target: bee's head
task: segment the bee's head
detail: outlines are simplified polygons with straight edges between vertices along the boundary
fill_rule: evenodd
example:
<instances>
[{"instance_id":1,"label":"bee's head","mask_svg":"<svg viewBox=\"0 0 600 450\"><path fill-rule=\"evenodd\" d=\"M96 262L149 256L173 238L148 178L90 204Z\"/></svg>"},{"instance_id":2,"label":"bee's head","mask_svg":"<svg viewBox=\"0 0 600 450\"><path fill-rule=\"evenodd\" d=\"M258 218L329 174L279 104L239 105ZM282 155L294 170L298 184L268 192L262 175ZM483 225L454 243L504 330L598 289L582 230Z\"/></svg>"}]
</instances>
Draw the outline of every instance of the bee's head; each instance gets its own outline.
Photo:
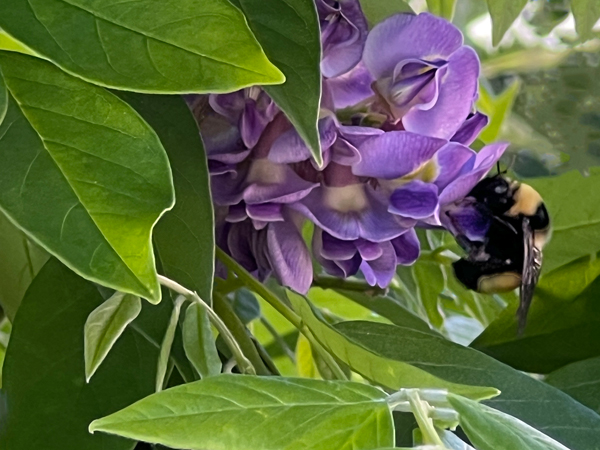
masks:
<instances>
[{"instance_id":1,"label":"bee's head","mask_svg":"<svg viewBox=\"0 0 600 450\"><path fill-rule=\"evenodd\" d=\"M470 191L469 196L475 198L476 201L484 204L489 208L494 215L501 215L506 213L514 204L514 194L518 188L518 184L512 181L503 175L499 174L494 176L483 179Z\"/></svg>"}]
</instances>

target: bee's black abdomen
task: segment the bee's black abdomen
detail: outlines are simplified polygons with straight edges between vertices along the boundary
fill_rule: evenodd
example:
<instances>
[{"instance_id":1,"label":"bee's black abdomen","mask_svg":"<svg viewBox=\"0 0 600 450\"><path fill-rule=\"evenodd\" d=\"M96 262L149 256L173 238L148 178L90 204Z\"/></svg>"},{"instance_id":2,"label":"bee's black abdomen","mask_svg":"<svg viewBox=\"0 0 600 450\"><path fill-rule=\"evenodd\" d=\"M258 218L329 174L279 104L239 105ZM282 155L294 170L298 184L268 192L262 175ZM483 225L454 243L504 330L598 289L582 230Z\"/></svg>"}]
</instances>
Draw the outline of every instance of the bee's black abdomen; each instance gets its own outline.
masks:
<instances>
[{"instance_id":1,"label":"bee's black abdomen","mask_svg":"<svg viewBox=\"0 0 600 450\"><path fill-rule=\"evenodd\" d=\"M550 221L548 212L543 202L538 207L534 215L528 217L531 228L535 231L540 230L544 230L548 229L550 225Z\"/></svg>"},{"instance_id":2,"label":"bee's black abdomen","mask_svg":"<svg viewBox=\"0 0 600 450\"><path fill-rule=\"evenodd\" d=\"M476 292L478 288L478 281L481 277L482 273L481 265L476 263L471 262L465 259L461 259L451 264L452 265L456 278L466 287Z\"/></svg>"}]
</instances>

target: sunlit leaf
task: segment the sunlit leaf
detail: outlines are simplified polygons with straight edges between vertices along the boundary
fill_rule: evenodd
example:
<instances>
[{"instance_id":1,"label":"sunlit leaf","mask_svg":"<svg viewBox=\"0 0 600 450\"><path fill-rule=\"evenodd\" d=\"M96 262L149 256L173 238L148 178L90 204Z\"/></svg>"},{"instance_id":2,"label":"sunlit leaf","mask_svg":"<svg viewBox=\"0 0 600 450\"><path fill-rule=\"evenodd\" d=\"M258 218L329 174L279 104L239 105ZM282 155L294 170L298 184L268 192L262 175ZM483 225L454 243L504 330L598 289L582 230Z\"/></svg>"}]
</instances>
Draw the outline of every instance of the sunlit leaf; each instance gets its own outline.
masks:
<instances>
[{"instance_id":1,"label":"sunlit leaf","mask_svg":"<svg viewBox=\"0 0 600 450\"><path fill-rule=\"evenodd\" d=\"M547 384L497 361L482 353L437 337L421 333L417 334L404 328L385 324L354 321L337 324L335 328L365 348L386 358L400 360L407 360L436 376L452 382L459 382L464 384L493 386L502 391L500 395L484 403L526 422L574 450L596 449L600 438L600 416L557 389ZM512 450L520 447L507 447Z\"/></svg>"},{"instance_id":2,"label":"sunlit leaf","mask_svg":"<svg viewBox=\"0 0 600 450\"><path fill-rule=\"evenodd\" d=\"M410 13L414 13L407 1L403 0L360 0L361 7L367 19L369 26L372 27L385 19L394 14L407 12Z\"/></svg>"},{"instance_id":3,"label":"sunlit leaf","mask_svg":"<svg viewBox=\"0 0 600 450\"><path fill-rule=\"evenodd\" d=\"M156 347L132 327L137 321L127 328L89 383L85 382L84 357L84 325L88 316L103 300L95 285L79 277L55 259L51 259L41 270L29 288L16 316L3 371L4 406L7 414L0 419L0 447L4 450L26 450L40 448L47 450L131 450L136 443L110 436L90 435L87 428L91 420L124 407L153 392L157 352ZM161 322L154 316L155 327ZM152 309L164 307L160 305Z\"/></svg>"},{"instance_id":4,"label":"sunlit leaf","mask_svg":"<svg viewBox=\"0 0 600 450\"><path fill-rule=\"evenodd\" d=\"M318 372L313 355L313 352L309 341L304 335L300 335L297 341L296 348L296 366L298 371L298 375L305 378L313 378L317 379L321 378Z\"/></svg>"},{"instance_id":5,"label":"sunlit leaf","mask_svg":"<svg viewBox=\"0 0 600 450\"><path fill-rule=\"evenodd\" d=\"M571 0L571 7L575 20L575 24L576 30L580 38L584 41L593 38L594 34L592 29L597 21L600 19L600 3L596 0Z\"/></svg>"},{"instance_id":6,"label":"sunlit leaf","mask_svg":"<svg viewBox=\"0 0 600 450\"><path fill-rule=\"evenodd\" d=\"M471 400L450 394L448 398L450 403L459 414L459 422L461 427L478 450L509 450L516 449L539 450L569 450L568 448L520 420L494 409Z\"/></svg>"},{"instance_id":7,"label":"sunlit leaf","mask_svg":"<svg viewBox=\"0 0 600 450\"><path fill-rule=\"evenodd\" d=\"M116 292L113 296L93 311L91 312L86 321L84 329L84 349L86 380L88 382L106 357L113 346L123 333L129 323L131 323L139 314L141 310L141 301L139 297L119 292Z\"/></svg>"},{"instance_id":8,"label":"sunlit leaf","mask_svg":"<svg viewBox=\"0 0 600 450\"><path fill-rule=\"evenodd\" d=\"M240 5L248 20L250 26L268 57L282 71L286 78L285 84L274 86L264 86L267 92L288 117L311 151L316 161L320 164L322 159L317 123L319 114L321 94L321 74L320 70L321 50L321 35L314 0L243 0L239 0Z\"/></svg>"},{"instance_id":9,"label":"sunlit leaf","mask_svg":"<svg viewBox=\"0 0 600 450\"><path fill-rule=\"evenodd\" d=\"M391 414L385 400L386 394L374 387L350 382L270 377L220 375L215 377L166 390L148 397L116 413L93 422L89 427L92 432L101 431L176 448L209 448L213 450L245 450L250 449L277 450L284 448L291 450L364 450L393 445L393 426Z\"/></svg>"},{"instance_id":10,"label":"sunlit leaf","mask_svg":"<svg viewBox=\"0 0 600 450\"><path fill-rule=\"evenodd\" d=\"M354 371L376 383L391 389L410 388L444 388L457 393L477 399L486 398L496 395L497 391L493 388L481 386L471 386L450 382L432 375L425 364L419 364L420 358L426 358L431 350L426 346L429 341L422 336L434 338L427 333L406 329L408 336L414 336L416 340L422 340L423 346L417 341L412 348L416 348L420 356L412 355L408 359L390 358L386 355L369 350L354 340L341 333L335 328L328 324L317 316L308 301L299 295L289 292L288 296L295 310L302 318L304 322L323 346ZM339 326L350 323L360 323L376 325L384 325L373 322L360 322L342 322Z\"/></svg>"},{"instance_id":11,"label":"sunlit leaf","mask_svg":"<svg viewBox=\"0 0 600 450\"><path fill-rule=\"evenodd\" d=\"M192 303L187 308L183 325L183 343L186 355L202 378L220 374L222 366L216 347L215 342L207 312L196 303Z\"/></svg>"},{"instance_id":12,"label":"sunlit leaf","mask_svg":"<svg viewBox=\"0 0 600 450\"><path fill-rule=\"evenodd\" d=\"M527 0L487 0L489 11L492 18L492 41L494 46L497 46L506 32L518 16L523 9L527 2Z\"/></svg>"},{"instance_id":13,"label":"sunlit leaf","mask_svg":"<svg viewBox=\"0 0 600 450\"><path fill-rule=\"evenodd\" d=\"M121 2L78 0L67 2L55 0L48 1L8 0L0 4L0 27L41 55L51 60L65 70L101 85L144 92L180 93L232 91L249 85L281 83L285 80L280 71L270 63L249 28L241 12L226 0L180 0Z\"/></svg>"},{"instance_id":14,"label":"sunlit leaf","mask_svg":"<svg viewBox=\"0 0 600 450\"><path fill-rule=\"evenodd\" d=\"M486 144L494 142L500 134L501 129L505 121L509 116L516 97L519 91L520 86L520 82L514 81L501 93L495 97L486 87L484 84L480 84L479 95L477 102L478 108L489 117L489 123L481 133L478 138L482 140Z\"/></svg>"},{"instance_id":15,"label":"sunlit leaf","mask_svg":"<svg viewBox=\"0 0 600 450\"><path fill-rule=\"evenodd\" d=\"M156 134L129 106L110 93L66 74L48 62L18 53L0 52L0 65L9 93L9 103L6 117L0 128L0 207L7 216L39 244L85 278L124 292L135 294L155 302L161 300L150 239L151 229L162 213L173 205L172 179L166 154Z\"/></svg>"},{"instance_id":16,"label":"sunlit leaf","mask_svg":"<svg viewBox=\"0 0 600 450\"><path fill-rule=\"evenodd\" d=\"M436 15L444 18L450 21L453 19L454 14L457 0L427 0L427 4L429 12Z\"/></svg>"}]
</instances>

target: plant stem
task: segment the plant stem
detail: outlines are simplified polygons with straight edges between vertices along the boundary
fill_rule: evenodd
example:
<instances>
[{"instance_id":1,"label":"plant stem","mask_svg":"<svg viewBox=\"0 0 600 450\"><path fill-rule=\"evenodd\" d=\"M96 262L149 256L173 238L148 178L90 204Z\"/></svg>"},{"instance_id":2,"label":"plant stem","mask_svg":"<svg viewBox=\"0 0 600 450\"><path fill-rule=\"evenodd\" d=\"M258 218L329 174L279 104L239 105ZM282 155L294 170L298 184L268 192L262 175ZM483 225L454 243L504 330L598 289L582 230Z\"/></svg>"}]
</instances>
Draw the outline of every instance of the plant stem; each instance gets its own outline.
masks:
<instances>
[{"instance_id":1,"label":"plant stem","mask_svg":"<svg viewBox=\"0 0 600 450\"><path fill-rule=\"evenodd\" d=\"M331 277L315 277L312 285L325 289L339 289L356 291L373 295L385 294L386 289L382 289L376 286L371 286L365 282L358 280L347 280Z\"/></svg>"},{"instance_id":2,"label":"plant stem","mask_svg":"<svg viewBox=\"0 0 600 450\"><path fill-rule=\"evenodd\" d=\"M275 344L276 342L287 357L295 364L296 362L295 354L285 341L283 337L279 334L273 325L263 316L261 316L260 321L265 328L273 336Z\"/></svg>"},{"instance_id":3,"label":"plant stem","mask_svg":"<svg viewBox=\"0 0 600 450\"><path fill-rule=\"evenodd\" d=\"M421 400L418 391L412 389L407 391L407 397L414 415L423 437L423 443L426 444L444 446L435 428L433 421L429 416L430 410L429 404Z\"/></svg>"},{"instance_id":4,"label":"plant stem","mask_svg":"<svg viewBox=\"0 0 600 450\"><path fill-rule=\"evenodd\" d=\"M159 274L158 279L160 284L177 293L182 295L191 301L198 303L201 307L205 309L211 322L217 329L234 355L241 372L256 375L256 370L252 364L243 353L238 343L230 331L221 319L195 292L191 291L172 280Z\"/></svg>"},{"instance_id":5,"label":"plant stem","mask_svg":"<svg viewBox=\"0 0 600 450\"><path fill-rule=\"evenodd\" d=\"M250 361L255 368L258 375L271 375L271 373L265 365L260 356L244 325L235 313L230 305L222 295L215 293L213 296L213 307L215 311L227 326L233 336L243 352L243 353Z\"/></svg>"},{"instance_id":6,"label":"plant stem","mask_svg":"<svg viewBox=\"0 0 600 450\"><path fill-rule=\"evenodd\" d=\"M316 339L312 333L297 314L277 296L222 250L216 247L216 256L230 271L235 273L242 282L250 289L259 295L300 331L309 341L313 347L320 355L338 379L345 380L347 377L333 357Z\"/></svg>"}]
</instances>

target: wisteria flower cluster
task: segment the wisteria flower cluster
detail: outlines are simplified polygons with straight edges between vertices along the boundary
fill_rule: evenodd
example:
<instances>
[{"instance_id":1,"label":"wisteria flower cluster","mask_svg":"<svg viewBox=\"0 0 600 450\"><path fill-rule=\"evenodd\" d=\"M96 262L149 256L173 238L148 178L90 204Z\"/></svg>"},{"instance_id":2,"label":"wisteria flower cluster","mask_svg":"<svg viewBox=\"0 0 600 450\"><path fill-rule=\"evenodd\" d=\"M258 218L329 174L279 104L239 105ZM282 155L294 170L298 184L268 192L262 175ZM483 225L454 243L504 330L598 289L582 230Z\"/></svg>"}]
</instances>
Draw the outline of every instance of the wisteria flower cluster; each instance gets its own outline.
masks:
<instances>
[{"instance_id":1,"label":"wisteria flower cluster","mask_svg":"<svg viewBox=\"0 0 600 450\"><path fill-rule=\"evenodd\" d=\"M468 147L487 123L487 117L475 110L480 62L474 50L464 45L461 32L448 21L430 14L396 14L369 30L358 0L315 0L321 23L323 94L318 125L324 164L318 167L305 143L285 115L262 89L256 87L229 94L211 95L202 113L197 115L208 154L217 223L217 244L261 280L273 274L282 284L305 293L313 280L313 257L328 274L345 278L361 272L369 285L388 286L398 265L410 265L419 257L420 249L414 227L444 227L444 212L460 201L497 161L508 144L491 144L476 153ZM310 252L301 232L306 219L315 224ZM344 108L343 121L337 114Z\"/></svg>"}]
</instances>

